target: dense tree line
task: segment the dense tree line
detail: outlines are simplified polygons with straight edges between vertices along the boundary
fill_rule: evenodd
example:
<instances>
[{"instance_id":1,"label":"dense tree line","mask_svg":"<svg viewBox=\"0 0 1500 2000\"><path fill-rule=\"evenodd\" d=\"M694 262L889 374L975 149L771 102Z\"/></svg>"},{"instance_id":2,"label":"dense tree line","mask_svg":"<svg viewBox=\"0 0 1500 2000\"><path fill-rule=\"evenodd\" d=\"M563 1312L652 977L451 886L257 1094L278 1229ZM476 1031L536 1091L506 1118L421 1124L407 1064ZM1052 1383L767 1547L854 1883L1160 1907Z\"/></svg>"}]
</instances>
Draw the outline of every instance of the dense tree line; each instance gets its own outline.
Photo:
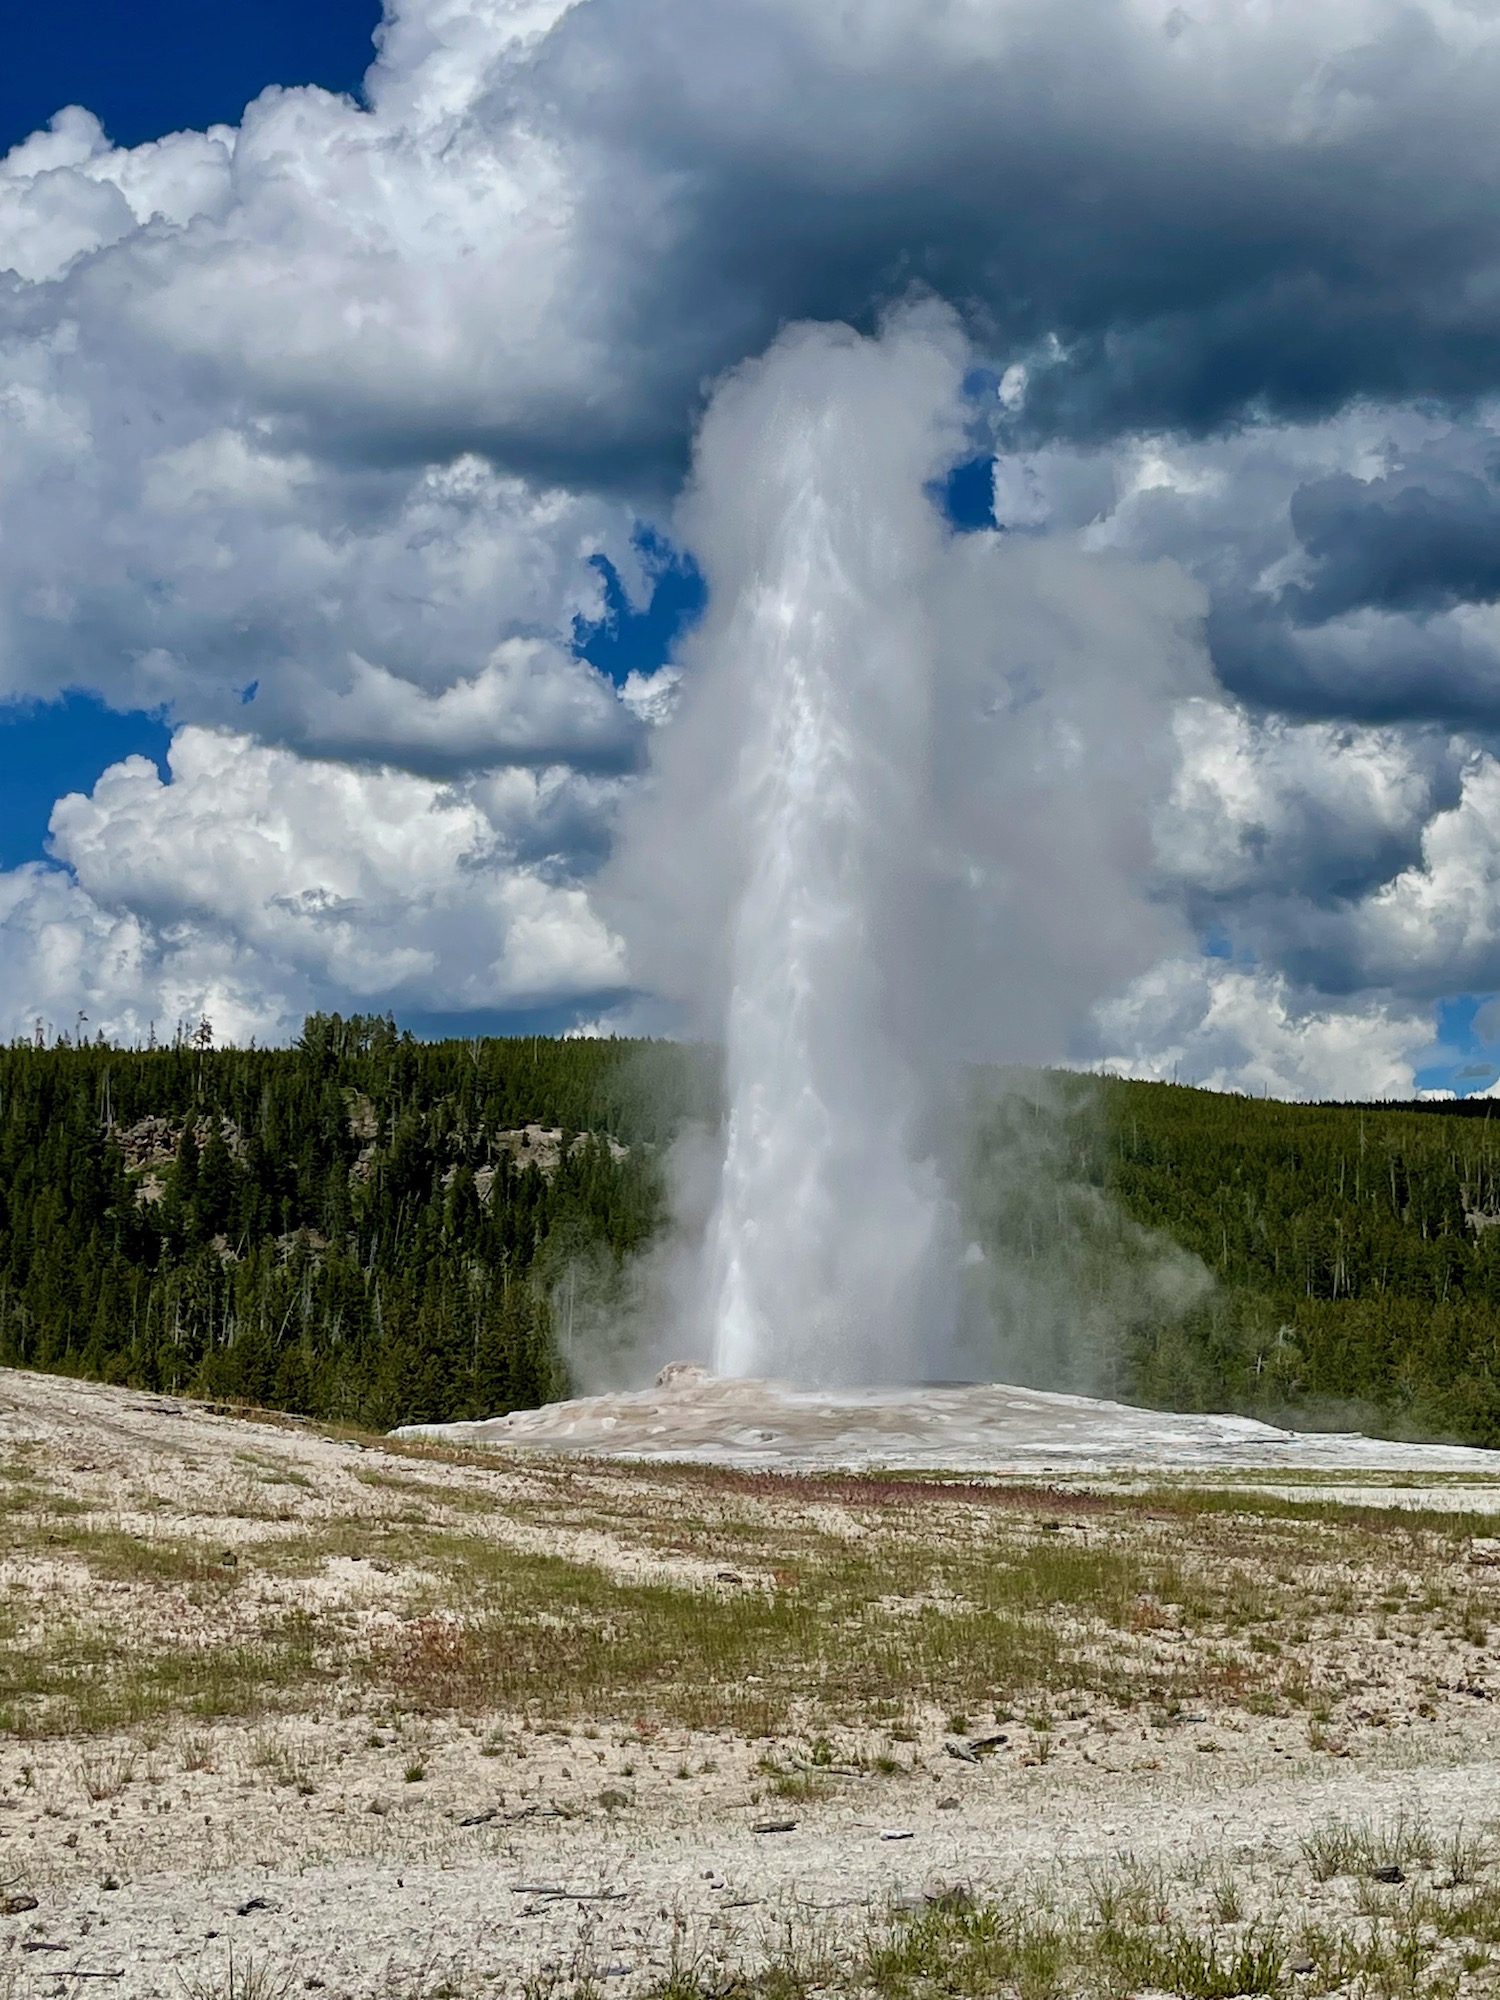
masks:
<instances>
[{"instance_id":1,"label":"dense tree line","mask_svg":"<svg viewBox=\"0 0 1500 2000\"><path fill-rule=\"evenodd\" d=\"M1183 1313L1160 1312L1133 1327L1124 1358L1123 1386L1143 1400L1337 1420L1500 1445L1500 1123L1489 1105L1296 1105L1169 1085L1077 1079L1061 1086L1069 1184L1097 1187L1139 1229L1169 1238L1212 1272L1215 1286Z\"/></svg>"},{"instance_id":2,"label":"dense tree line","mask_svg":"<svg viewBox=\"0 0 1500 2000\"><path fill-rule=\"evenodd\" d=\"M707 1065L688 1052L635 1043L533 1038L421 1044L380 1019L310 1018L297 1048L265 1051L179 1046L131 1052L90 1044L0 1049L0 1362L265 1404L375 1425L489 1414L545 1400L567 1386L550 1304L560 1271L581 1251L618 1267L654 1233L662 1211L659 1146L710 1086Z\"/></svg>"},{"instance_id":3,"label":"dense tree line","mask_svg":"<svg viewBox=\"0 0 1500 2000\"><path fill-rule=\"evenodd\" d=\"M607 1285L662 1226L664 1151L685 1120L715 1116L716 1062L708 1051L641 1042L524 1038L420 1043L382 1018L313 1017L291 1050L215 1050L199 1041L133 1052L87 1043L0 1048L0 1361L382 1425L496 1413L561 1394L569 1384L564 1275L582 1269ZM1005 1306L1036 1338L1001 1350L996 1366L1151 1402L1373 1424L1500 1445L1500 1135L1482 1106L1290 1105L1180 1087L1068 1076L1001 1080L975 1077L967 1194L971 1227L1001 1273L1031 1275Z\"/></svg>"}]
</instances>

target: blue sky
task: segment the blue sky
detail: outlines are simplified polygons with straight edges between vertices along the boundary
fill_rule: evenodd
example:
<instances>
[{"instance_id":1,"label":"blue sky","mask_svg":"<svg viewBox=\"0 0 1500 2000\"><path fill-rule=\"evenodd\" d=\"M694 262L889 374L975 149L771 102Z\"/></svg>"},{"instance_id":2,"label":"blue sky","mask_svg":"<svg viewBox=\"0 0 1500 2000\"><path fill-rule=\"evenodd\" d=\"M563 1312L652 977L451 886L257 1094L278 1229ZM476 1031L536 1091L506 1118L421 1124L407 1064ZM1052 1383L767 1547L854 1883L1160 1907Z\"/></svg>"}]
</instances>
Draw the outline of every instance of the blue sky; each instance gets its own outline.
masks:
<instances>
[{"instance_id":1,"label":"blue sky","mask_svg":"<svg viewBox=\"0 0 1500 2000\"><path fill-rule=\"evenodd\" d=\"M605 587L605 601L599 618L574 621L573 641L576 652L620 686L634 673L651 675L667 659L676 641L701 615L706 599L705 582L689 554L675 549L658 534L640 537L641 548L659 567L647 603L633 607L614 565L604 556L594 560Z\"/></svg>"},{"instance_id":2,"label":"blue sky","mask_svg":"<svg viewBox=\"0 0 1500 2000\"><path fill-rule=\"evenodd\" d=\"M367 0L256 0L253 6L209 5L201 0L52 0L52 4L14 6L6 22L6 63L0 67L0 153L43 125L63 104L78 103L94 111L115 143L131 146L178 129L237 122L246 103L268 85L307 82L355 93L373 54L371 40L381 9Z\"/></svg>"},{"instance_id":3,"label":"blue sky","mask_svg":"<svg viewBox=\"0 0 1500 2000\"><path fill-rule=\"evenodd\" d=\"M88 791L106 767L131 754L149 757L164 775L170 729L161 719L138 711L120 715L89 694L72 693L46 703L15 703L0 711L0 867L13 868L22 863L44 859L48 822L56 799L68 793Z\"/></svg>"},{"instance_id":4,"label":"blue sky","mask_svg":"<svg viewBox=\"0 0 1500 2000\"><path fill-rule=\"evenodd\" d=\"M1485 996L1460 995L1441 1001L1437 1009L1437 1032L1430 1058L1417 1069L1417 1083L1423 1089L1453 1089L1460 1097L1491 1088L1500 1076L1500 1053L1493 1042L1475 1031L1475 1015L1485 1003Z\"/></svg>"}]
</instances>

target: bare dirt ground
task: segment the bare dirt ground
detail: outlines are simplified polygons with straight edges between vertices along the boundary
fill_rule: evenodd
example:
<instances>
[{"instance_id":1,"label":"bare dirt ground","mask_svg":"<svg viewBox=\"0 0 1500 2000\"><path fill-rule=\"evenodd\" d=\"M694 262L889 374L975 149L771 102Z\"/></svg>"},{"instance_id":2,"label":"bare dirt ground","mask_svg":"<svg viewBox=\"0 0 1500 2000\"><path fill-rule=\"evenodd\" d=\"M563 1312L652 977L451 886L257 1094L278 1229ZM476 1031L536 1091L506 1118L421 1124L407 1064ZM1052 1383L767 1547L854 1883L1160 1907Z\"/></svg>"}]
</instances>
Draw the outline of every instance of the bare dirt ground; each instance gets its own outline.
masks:
<instances>
[{"instance_id":1,"label":"bare dirt ground","mask_svg":"<svg viewBox=\"0 0 1500 2000\"><path fill-rule=\"evenodd\" d=\"M581 1460L356 1437L114 1389L6 1371L0 1400L0 1994L381 1996L722 1991L738 1976L769 1993L1052 1993L1489 1993L1500 1939L1500 1731L1500 1484L1481 1471L1109 1470L997 1480L806 1475Z\"/></svg>"}]
</instances>

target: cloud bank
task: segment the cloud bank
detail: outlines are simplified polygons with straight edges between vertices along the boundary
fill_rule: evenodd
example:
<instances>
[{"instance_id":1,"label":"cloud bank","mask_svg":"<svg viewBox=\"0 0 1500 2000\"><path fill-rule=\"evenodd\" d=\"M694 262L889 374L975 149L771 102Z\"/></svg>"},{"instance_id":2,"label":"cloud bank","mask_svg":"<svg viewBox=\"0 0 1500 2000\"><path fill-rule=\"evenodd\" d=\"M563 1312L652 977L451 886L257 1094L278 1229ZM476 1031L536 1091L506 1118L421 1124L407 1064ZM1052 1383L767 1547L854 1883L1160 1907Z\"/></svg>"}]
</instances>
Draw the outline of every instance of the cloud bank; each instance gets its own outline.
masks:
<instances>
[{"instance_id":1,"label":"cloud bank","mask_svg":"<svg viewBox=\"0 0 1500 2000\"><path fill-rule=\"evenodd\" d=\"M1409 1089L1444 996L1500 988L1496 878L1500 701L1500 290L1493 208L1500 22L1461 0L1330 0L1251 8L1230 0L865 0L834 10L795 0L391 0L360 104L287 81L228 125L121 150L76 106L0 161L0 700L43 699L69 686L168 714L176 733L168 783L128 761L55 809L49 859L0 879L0 1031L77 1013L121 1033L206 1006L229 1032L280 1034L314 1001L444 1010L575 1003L657 983L659 939L613 927L593 885L694 653L623 689L576 654L575 631L606 614L602 561L636 607L651 595L654 529L706 560L724 526L677 503L714 385L797 323L844 323L863 335L914 293L949 301L962 351L953 456L993 459L996 530L947 543L949 673L932 740L956 806L941 896L970 908L981 964L953 1003L975 1048L1009 950L1043 971L1012 1011L1022 1046L1055 1049L1058 992L1087 997L1069 1058L1302 1093ZM1130 901L1083 893L1128 872ZM1076 740L1071 779L1046 759Z\"/></svg>"}]
</instances>

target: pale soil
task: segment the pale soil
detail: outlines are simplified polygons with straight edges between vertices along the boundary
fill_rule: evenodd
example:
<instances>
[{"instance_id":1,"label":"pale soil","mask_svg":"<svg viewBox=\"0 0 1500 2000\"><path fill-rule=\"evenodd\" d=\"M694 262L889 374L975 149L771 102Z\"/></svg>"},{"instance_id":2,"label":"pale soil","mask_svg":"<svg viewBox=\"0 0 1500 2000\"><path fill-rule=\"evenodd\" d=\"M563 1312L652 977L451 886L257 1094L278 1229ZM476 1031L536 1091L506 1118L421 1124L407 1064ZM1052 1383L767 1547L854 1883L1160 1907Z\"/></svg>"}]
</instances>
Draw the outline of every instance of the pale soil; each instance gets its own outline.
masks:
<instances>
[{"instance_id":1,"label":"pale soil","mask_svg":"<svg viewBox=\"0 0 1500 2000\"><path fill-rule=\"evenodd\" d=\"M1174 1911L1203 1915L1216 1880L1233 1874L1251 1910L1348 1911L1352 1885L1313 1882L1299 1842L1325 1818L1425 1819L1436 1837L1500 1819L1500 1612L1486 1539L1500 1530L1500 1482L1357 1478L1358 1499L1493 1512L1461 1530L1364 1539L1323 1518L1265 1527L1264 1619L1201 1629L1146 1596L1119 1630L1091 1626L1085 1606L1058 1619L1149 1682L1206 1661L1210 1693L1179 1708L1060 1683L1003 1705L977 1685L966 1727L1009 1739L977 1763L953 1758L947 1712L915 1698L877 1718L850 1698L835 1716L794 1709L768 1740L673 1720L658 1691L582 1709L568 1697L572 1631L558 1618L555 1697L510 1711L415 1707L379 1668L391 1638L432 1624L433 1591L452 1590L439 1531L482 1536L501 1562L550 1555L635 1590L674 1581L718 1602L773 1587L783 1541L797 1560L841 1540L864 1555L895 1527L836 1488L713 1486L663 1468L568 1467L497 1453L450 1459L321 1435L313 1426L249 1421L170 1399L3 1371L0 1375L0 1460L18 1502L0 1516L0 1644L13 1658L52 1643L82 1689L136 1656L208 1649L307 1613L329 1674L240 1714L201 1718L185 1700L100 1727L68 1714L57 1694L8 1693L12 1730L0 1740L0 1896L36 1897L36 1907L0 1919L0 1995L86 1991L84 1972L121 1997L227 1991L227 1965L330 1996L508 1992L591 1976L621 1993L652 1985L684 1954L736 1964L780 1943L785 1927L855 1939L873 1909L941 1882L1000 1890L1023 1873L1067 1896L1111 1866L1159 1863ZM1034 1507L999 1516L955 1498L899 1528L995 1551L1126 1548L1132 1535L1226 1571L1247 1562L1232 1519L1078 1511L1041 1486ZM204 1553L204 1578L133 1566L131 1550ZM879 1608L915 1620L934 1595L905 1597L897 1563ZM1314 1488L1260 1471L1255 1489L1306 1500ZM788 1798L767 1761L817 1793ZM821 1755L843 1769L799 1771Z\"/></svg>"}]
</instances>

